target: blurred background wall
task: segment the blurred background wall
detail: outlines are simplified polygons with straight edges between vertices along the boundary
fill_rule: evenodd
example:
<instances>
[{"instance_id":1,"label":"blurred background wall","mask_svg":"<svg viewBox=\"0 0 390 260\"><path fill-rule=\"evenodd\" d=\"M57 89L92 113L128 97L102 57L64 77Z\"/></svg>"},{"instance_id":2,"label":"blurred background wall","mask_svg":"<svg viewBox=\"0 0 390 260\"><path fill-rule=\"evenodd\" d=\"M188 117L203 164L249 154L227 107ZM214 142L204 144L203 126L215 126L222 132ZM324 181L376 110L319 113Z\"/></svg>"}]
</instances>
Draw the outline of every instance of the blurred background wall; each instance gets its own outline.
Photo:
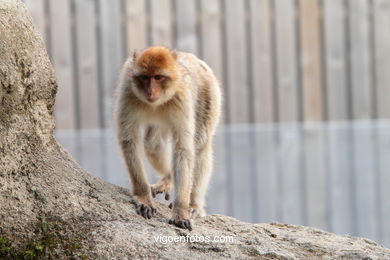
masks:
<instances>
[{"instance_id":1,"label":"blurred background wall","mask_svg":"<svg viewBox=\"0 0 390 260\"><path fill-rule=\"evenodd\" d=\"M313 226L338 233L365 236L390 246L390 70L390 0L134 0L24 0L45 42L57 75L59 87L56 102L57 137L82 166L93 174L118 185L129 187L128 177L117 147L112 122L114 92L121 65L131 52L152 45L162 45L197 54L213 68L222 85L225 98L223 119L215 140L215 169L208 200L208 213L227 214L249 222L276 221ZM157 178L150 176L152 183Z\"/></svg>"}]
</instances>

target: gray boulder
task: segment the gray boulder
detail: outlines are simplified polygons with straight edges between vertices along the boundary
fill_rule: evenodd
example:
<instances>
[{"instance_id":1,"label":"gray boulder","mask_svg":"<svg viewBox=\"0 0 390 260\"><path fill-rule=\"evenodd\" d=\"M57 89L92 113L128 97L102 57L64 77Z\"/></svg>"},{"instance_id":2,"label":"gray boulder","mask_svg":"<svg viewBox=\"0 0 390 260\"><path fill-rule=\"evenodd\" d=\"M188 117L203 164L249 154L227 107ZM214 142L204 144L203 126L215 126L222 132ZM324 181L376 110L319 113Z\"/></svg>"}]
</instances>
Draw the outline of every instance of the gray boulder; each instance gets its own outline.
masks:
<instances>
[{"instance_id":1,"label":"gray boulder","mask_svg":"<svg viewBox=\"0 0 390 260\"><path fill-rule=\"evenodd\" d=\"M212 215L197 221L195 228L190 232L167 224L171 212L166 205L157 204L158 215L149 221L135 214L133 199L128 190L110 184L92 176L78 166L67 152L58 144L53 136L54 127L53 108L57 85L53 70L40 35L36 32L22 2L14 0L0 0L0 258L51 259L122 259L145 258L174 259L214 258L301 259L332 259L336 258L355 259L390 259L390 250L368 239L337 235L311 228L278 223L264 224L248 224L226 216ZM227 236L233 240L224 242L208 241L215 238L223 239Z\"/></svg>"}]
</instances>

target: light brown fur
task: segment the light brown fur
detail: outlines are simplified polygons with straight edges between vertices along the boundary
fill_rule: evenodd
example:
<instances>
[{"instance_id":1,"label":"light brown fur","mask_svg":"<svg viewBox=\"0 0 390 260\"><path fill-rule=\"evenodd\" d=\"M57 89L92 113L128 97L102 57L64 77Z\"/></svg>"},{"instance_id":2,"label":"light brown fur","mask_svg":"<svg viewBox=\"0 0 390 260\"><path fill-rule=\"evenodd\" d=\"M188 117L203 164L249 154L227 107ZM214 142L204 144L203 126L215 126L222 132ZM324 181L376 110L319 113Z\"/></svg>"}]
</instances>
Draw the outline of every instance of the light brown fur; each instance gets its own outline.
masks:
<instances>
[{"instance_id":1,"label":"light brown fur","mask_svg":"<svg viewBox=\"0 0 390 260\"><path fill-rule=\"evenodd\" d=\"M169 191L172 185L170 180L174 181L175 193L173 205L173 214L170 222L178 226L191 229L190 218L204 215L204 199L212 169L212 138L220 116L221 98L221 92L217 81L211 69L202 61L192 54L172 51L163 47L158 46L149 48L127 60L123 66L118 89L119 95L117 106L117 119L118 137L128 169L133 187L133 191L139 202L138 213L149 218L155 213L152 198L156 193L164 193L169 200ZM145 151L152 165L163 177L160 182L149 187L140 158L140 147L143 141ZM141 130L145 132L145 138L141 138Z\"/></svg>"}]
</instances>

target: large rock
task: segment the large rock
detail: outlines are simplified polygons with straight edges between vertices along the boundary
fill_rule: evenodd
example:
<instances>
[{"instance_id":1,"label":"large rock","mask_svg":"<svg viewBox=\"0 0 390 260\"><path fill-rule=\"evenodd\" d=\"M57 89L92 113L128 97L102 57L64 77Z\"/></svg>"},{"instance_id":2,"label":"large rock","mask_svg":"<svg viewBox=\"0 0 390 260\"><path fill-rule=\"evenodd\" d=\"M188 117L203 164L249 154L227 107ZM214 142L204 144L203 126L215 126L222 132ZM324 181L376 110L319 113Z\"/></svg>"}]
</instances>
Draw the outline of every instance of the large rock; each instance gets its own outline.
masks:
<instances>
[{"instance_id":1,"label":"large rock","mask_svg":"<svg viewBox=\"0 0 390 260\"><path fill-rule=\"evenodd\" d=\"M198 221L195 229L191 232L177 228L167 224L170 213L166 205L157 204L158 216L150 220L146 220L135 214L132 198L128 191L93 177L78 166L67 153L57 143L53 136L54 125L52 116L54 100L57 87L55 77L41 38L35 30L23 4L19 1L11 0L0 0L0 258L68 258L72 256L83 259L170 258L239 258L296 259L321 257L325 258L378 259L390 259L390 250L366 239L341 236L310 228L283 224L250 224L241 222L229 217L213 215ZM222 243L214 243L202 241L207 236L231 236L233 241ZM175 239L175 236L181 236L191 242L164 242L168 239Z\"/></svg>"}]
</instances>

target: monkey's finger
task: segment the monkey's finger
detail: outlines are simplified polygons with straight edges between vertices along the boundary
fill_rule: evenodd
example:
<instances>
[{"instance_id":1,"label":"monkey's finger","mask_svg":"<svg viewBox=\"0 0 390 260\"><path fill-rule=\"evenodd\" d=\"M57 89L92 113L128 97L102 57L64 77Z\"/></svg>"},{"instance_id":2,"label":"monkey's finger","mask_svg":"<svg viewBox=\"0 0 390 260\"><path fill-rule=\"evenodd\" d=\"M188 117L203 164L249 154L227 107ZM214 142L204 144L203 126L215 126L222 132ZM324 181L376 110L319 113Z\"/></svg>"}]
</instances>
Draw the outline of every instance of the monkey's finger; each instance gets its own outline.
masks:
<instances>
[{"instance_id":1,"label":"monkey's finger","mask_svg":"<svg viewBox=\"0 0 390 260\"><path fill-rule=\"evenodd\" d=\"M179 221L181 222L180 225L181 228L186 229L186 222L184 219L183 221Z\"/></svg>"},{"instance_id":2,"label":"monkey's finger","mask_svg":"<svg viewBox=\"0 0 390 260\"><path fill-rule=\"evenodd\" d=\"M169 219L168 223L170 224L174 224L174 220L173 219Z\"/></svg>"},{"instance_id":3,"label":"monkey's finger","mask_svg":"<svg viewBox=\"0 0 390 260\"><path fill-rule=\"evenodd\" d=\"M179 227L185 229L186 229L185 222L185 220L181 221L179 221Z\"/></svg>"},{"instance_id":4,"label":"monkey's finger","mask_svg":"<svg viewBox=\"0 0 390 260\"><path fill-rule=\"evenodd\" d=\"M192 222L190 220L186 220L184 223L185 227L186 228L191 231L192 231Z\"/></svg>"},{"instance_id":5,"label":"monkey's finger","mask_svg":"<svg viewBox=\"0 0 390 260\"><path fill-rule=\"evenodd\" d=\"M184 223L184 221L179 220L175 220L174 222L175 226L179 227L180 228L185 228Z\"/></svg>"},{"instance_id":6,"label":"monkey's finger","mask_svg":"<svg viewBox=\"0 0 390 260\"><path fill-rule=\"evenodd\" d=\"M145 207L141 207L141 208L140 212L141 210L141 215L142 217L147 218L146 211Z\"/></svg>"},{"instance_id":7,"label":"monkey's finger","mask_svg":"<svg viewBox=\"0 0 390 260\"><path fill-rule=\"evenodd\" d=\"M137 214L141 214L141 205L137 204L135 208L136 208L136 212Z\"/></svg>"},{"instance_id":8,"label":"monkey's finger","mask_svg":"<svg viewBox=\"0 0 390 260\"><path fill-rule=\"evenodd\" d=\"M137 209L137 214L143 217L145 217L144 210L141 209L141 206L138 211Z\"/></svg>"},{"instance_id":9,"label":"monkey's finger","mask_svg":"<svg viewBox=\"0 0 390 260\"><path fill-rule=\"evenodd\" d=\"M174 219L172 219L172 223L170 223L176 226L179 227L179 221Z\"/></svg>"},{"instance_id":10,"label":"monkey's finger","mask_svg":"<svg viewBox=\"0 0 390 260\"><path fill-rule=\"evenodd\" d=\"M181 220L180 226L181 228L190 230L191 232L192 230L192 225L190 220L183 220L182 222Z\"/></svg>"},{"instance_id":11,"label":"monkey's finger","mask_svg":"<svg viewBox=\"0 0 390 260\"><path fill-rule=\"evenodd\" d=\"M142 204L138 204L137 207L137 214L142 216L143 208L144 205Z\"/></svg>"},{"instance_id":12,"label":"monkey's finger","mask_svg":"<svg viewBox=\"0 0 390 260\"><path fill-rule=\"evenodd\" d=\"M149 208L148 206L143 204L139 204L137 207L136 211L137 213L138 214L145 218L148 218L148 208Z\"/></svg>"},{"instance_id":13,"label":"monkey's finger","mask_svg":"<svg viewBox=\"0 0 390 260\"><path fill-rule=\"evenodd\" d=\"M144 212L144 217L149 219L149 207L146 206Z\"/></svg>"},{"instance_id":14,"label":"monkey's finger","mask_svg":"<svg viewBox=\"0 0 390 260\"><path fill-rule=\"evenodd\" d=\"M151 219L152 215L152 209L151 208L147 208L146 210L146 214L148 219Z\"/></svg>"},{"instance_id":15,"label":"monkey's finger","mask_svg":"<svg viewBox=\"0 0 390 260\"><path fill-rule=\"evenodd\" d=\"M144 215L144 210L140 209L140 214L142 217L146 217Z\"/></svg>"},{"instance_id":16,"label":"monkey's finger","mask_svg":"<svg viewBox=\"0 0 390 260\"><path fill-rule=\"evenodd\" d=\"M170 199L170 194L169 193L165 193L165 200L169 201Z\"/></svg>"},{"instance_id":17,"label":"monkey's finger","mask_svg":"<svg viewBox=\"0 0 390 260\"><path fill-rule=\"evenodd\" d=\"M189 220L189 224L188 228L191 232L192 231L194 226L194 222L191 220Z\"/></svg>"},{"instance_id":18,"label":"monkey's finger","mask_svg":"<svg viewBox=\"0 0 390 260\"><path fill-rule=\"evenodd\" d=\"M184 225L183 221L176 221L174 222L175 226L176 226L180 228L185 228Z\"/></svg>"},{"instance_id":19,"label":"monkey's finger","mask_svg":"<svg viewBox=\"0 0 390 260\"><path fill-rule=\"evenodd\" d=\"M152 208L152 215L154 216L155 215L157 211L156 208Z\"/></svg>"}]
</instances>

